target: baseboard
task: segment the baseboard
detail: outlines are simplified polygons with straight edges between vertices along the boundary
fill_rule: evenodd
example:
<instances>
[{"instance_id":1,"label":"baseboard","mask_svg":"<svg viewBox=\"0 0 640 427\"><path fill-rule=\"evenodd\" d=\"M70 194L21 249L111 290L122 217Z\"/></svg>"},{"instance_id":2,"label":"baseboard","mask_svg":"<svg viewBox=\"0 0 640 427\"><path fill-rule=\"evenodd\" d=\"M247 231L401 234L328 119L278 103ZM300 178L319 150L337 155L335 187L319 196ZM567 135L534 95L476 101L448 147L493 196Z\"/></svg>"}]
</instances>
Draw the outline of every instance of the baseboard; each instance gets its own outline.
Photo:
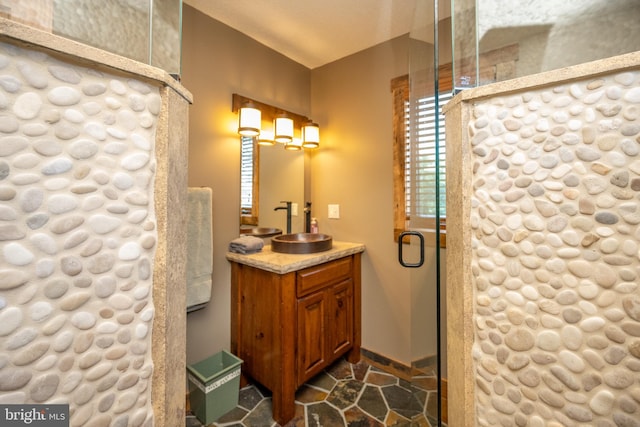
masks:
<instances>
[{"instance_id":1,"label":"baseboard","mask_svg":"<svg viewBox=\"0 0 640 427\"><path fill-rule=\"evenodd\" d=\"M437 362L436 355L429 356L413 361L411 366L402 363L361 347L361 356L363 360L369 364L383 371L398 377L407 381L411 381L414 375L433 369ZM448 406L447 402L448 384L446 378L441 378L441 416L442 420L446 425L448 418Z\"/></svg>"},{"instance_id":2,"label":"baseboard","mask_svg":"<svg viewBox=\"0 0 640 427\"><path fill-rule=\"evenodd\" d=\"M402 363L364 348L361 348L361 356L368 364L405 380L410 381L412 377L412 368Z\"/></svg>"}]
</instances>

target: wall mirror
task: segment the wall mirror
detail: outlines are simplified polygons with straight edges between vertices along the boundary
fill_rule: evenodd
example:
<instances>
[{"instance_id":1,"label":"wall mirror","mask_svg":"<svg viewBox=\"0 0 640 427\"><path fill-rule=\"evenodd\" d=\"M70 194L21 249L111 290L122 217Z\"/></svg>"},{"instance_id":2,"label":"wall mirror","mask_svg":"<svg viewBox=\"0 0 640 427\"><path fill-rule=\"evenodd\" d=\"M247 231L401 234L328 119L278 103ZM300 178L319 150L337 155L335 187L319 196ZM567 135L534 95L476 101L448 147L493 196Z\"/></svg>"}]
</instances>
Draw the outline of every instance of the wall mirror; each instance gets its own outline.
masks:
<instances>
[{"instance_id":1,"label":"wall mirror","mask_svg":"<svg viewBox=\"0 0 640 427\"><path fill-rule=\"evenodd\" d=\"M241 184L240 207L240 228L260 227L286 229L286 214L284 210L273 210L279 206L284 206L283 201L291 201L294 206L292 217L292 232L304 232L304 211L305 201L309 201L306 189L310 187L305 172L306 155L304 150L293 151L285 150L283 144L277 143L271 146L259 145L257 137L239 136L241 149L241 157L240 180ZM274 116L284 111L295 120L295 130L300 128L299 124L308 120L307 118L251 99L262 111L262 130L272 129ZM241 106L248 98L233 94L233 110L237 112Z\"/></svg>"}]
</instances>

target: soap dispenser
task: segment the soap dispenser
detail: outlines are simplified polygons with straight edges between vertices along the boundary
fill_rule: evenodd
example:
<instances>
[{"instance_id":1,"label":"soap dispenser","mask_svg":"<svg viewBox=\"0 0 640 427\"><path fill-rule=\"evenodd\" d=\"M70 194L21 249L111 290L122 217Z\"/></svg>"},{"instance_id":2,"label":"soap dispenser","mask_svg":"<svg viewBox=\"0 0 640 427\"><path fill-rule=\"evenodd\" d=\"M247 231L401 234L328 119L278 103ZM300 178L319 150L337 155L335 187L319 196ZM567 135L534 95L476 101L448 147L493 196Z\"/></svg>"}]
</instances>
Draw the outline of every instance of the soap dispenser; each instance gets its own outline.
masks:
<instances>
[{"instance_id":1,"label":"soap dispenser","mask_svg":"<svg viewBox=\"0 0 640 427\"><path fill-rule=\"evenodd\" d=\"M316 218L315 217L311 219L310 228L310 232L316 234L318 233L318 223Z\"/></svg>"}]
</instances>

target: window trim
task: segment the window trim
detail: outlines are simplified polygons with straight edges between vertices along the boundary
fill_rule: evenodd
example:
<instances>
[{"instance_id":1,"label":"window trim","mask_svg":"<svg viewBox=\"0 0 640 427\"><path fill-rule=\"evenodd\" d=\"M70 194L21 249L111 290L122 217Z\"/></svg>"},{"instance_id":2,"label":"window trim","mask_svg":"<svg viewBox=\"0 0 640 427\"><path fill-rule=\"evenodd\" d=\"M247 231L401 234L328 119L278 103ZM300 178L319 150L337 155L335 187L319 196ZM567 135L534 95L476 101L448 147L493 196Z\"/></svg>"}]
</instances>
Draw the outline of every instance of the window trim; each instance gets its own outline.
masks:
<instances>
[{"instance_id":1,"label":"window trim","mask_svg":"<svg viewBox=\"0 0 640 427\"><path fill-rule=\"evenodd\" d=\"M406 197L405 174L406 164L405 160L406 148L406 125L407 119L405 109L405 104L410 98L409 75L404 75L391 80L391 88L393 104L393 184L394 194L393 198L394 208L394 241L398 241L399 235L408 230L407 225L409 217L406 211ZM451 64L439 66L439 81L440 87L443 92L451 91L453 78ZM441 217L439 226L440 230L440 247L446 248L446 217ZM436 234L435 218L429 218L424 220L426 227L419 230L427 234ZM409 239L405 236L402 243L408 243Z\"/></svg>"},{"instance_id":2,"label":"window trim","mask_svg":"<svg viewBox=\"0 0 640 427\"><path fill-rule=\"evenodd\" d=\"M406 199L405 176L405 154L406 122L404 101L410 99L409 75L405 75L391 79L391 89L393 101L393 154L394 222L394 242L398 240L399 234L407 230ZM478 68L480 81L484 84L516 78L516 66L519 59L519 45L517 43L479 54L479 62L460 60L455 65L458 71L464 70L475 64ZM438 82L440 92L453 91L453 64L449 63L438 67ZM446 218L442 217L440 221L440 247L446 248ZM435 217L431 224L426 224L427 228L421 231L435 234L436 230ZM433 88L421 87L426 97L433 94ZM408 243L408 239L403 239L403 243Z\"/></svg>"}]
</instances>

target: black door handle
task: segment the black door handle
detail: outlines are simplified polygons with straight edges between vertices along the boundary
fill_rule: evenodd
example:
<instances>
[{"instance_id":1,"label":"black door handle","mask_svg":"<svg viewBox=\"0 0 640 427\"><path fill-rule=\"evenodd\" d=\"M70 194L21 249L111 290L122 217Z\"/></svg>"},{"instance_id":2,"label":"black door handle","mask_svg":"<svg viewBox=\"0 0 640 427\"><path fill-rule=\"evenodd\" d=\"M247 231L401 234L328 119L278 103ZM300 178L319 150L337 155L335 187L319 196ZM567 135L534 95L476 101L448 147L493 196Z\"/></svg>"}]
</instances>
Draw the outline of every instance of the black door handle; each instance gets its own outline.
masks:
<instances>
[{"instance_id":1,"label":"black door handle","mask_svg":"<svg viewBox=\"0 0 640 427\"><path fill-rule=\"evenodd\" d=\"M404 267L411 268L416 268L421 267L424 263L424 236L420 232L414 231L406 231L399 234L398 239L398 260L400 264ZM420 243L420 260L416 263L408 263L404 261L403 256L403 236L418 236Z\"/></svg>"}]
</instances>

